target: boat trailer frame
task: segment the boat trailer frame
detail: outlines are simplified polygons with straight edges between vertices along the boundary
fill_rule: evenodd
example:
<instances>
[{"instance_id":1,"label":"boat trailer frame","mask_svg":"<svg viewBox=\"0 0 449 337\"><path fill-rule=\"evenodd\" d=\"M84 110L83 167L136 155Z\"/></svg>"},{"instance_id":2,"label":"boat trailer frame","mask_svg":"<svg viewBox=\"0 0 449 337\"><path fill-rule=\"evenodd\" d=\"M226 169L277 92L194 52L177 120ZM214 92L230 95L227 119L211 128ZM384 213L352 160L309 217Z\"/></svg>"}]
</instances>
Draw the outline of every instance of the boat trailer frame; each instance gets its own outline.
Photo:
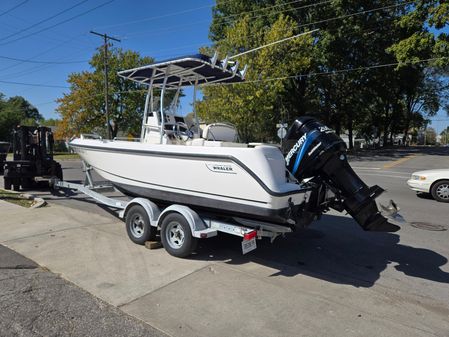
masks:
<instances>
[{"instance_id":1,"label":"boat trailer frame","mask_svg":"<svg viewBox=\"0 0 449 337\"><path fill-rule=\"evenodd\" d=\"M50 185L56 189L60 188L65 189L75 190L84 194L94 199L100 204L108 206L119 210L118 217L128 224L128 217L130 209L134 206L139 205L145 212L153 231L157 230L161 231L163 227L163 222L167 215L175 213L181 215L187 222L190 228L190 234L192 238L204 239L216 236L220 232L242 237L242 253L245 254L257 248L256 243L256 239L261 239L267 237L272 242L279 236L292 232L292 228L250 219L240 218L235 217L233 222L219 220L209 216L206 216L185 205L173 204L165 208L161 208L152 201L146 198L138 197L125 201L106 196L100 192L112 191L116 189L110 184L96 185L91 175L92 167L83 162L83 170L85 174L85 180L83 184L68 182L54 178L50 181ZM174 254L165 247L170 254L180 257L184 257L190 255L192 251L180 254ZM131 241L137 242L134 238L130 236ZM161 237L165 234L161 233Z\"/></svg>"}]
</instances>

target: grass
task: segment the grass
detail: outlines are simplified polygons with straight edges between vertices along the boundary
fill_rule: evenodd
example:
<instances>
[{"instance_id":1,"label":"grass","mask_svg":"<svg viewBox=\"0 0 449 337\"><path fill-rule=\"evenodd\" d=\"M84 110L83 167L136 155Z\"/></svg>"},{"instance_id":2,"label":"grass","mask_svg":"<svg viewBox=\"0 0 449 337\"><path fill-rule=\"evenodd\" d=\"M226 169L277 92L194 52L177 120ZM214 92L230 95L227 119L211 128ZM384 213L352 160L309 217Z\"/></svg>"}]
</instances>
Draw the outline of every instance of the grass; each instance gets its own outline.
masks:
<instances>
[{"instance_id":1,"label":"grass","mask_svg":"<svg viewBox=\"0 0 449 337\"><path fill-rule=\"evenodd\" d=\"M54 159L57 160L63 160L74 159L78 159L80 158L78 154L74 153L55 153L54 155Z\"/></svg>"},{"instance_id":2,"label":"grass","mask_svg":"<svg viewBox=\"0 0 449 337\"><path fill-rule=\"evenodd\" d=\"M54 159L57 160L67 160L78 159L80 158L78 154L74 153L66 153L63 152L59 153L54 153ZM10 152L8 155L6 160L11 161L13 160L13 156Z\"/></svg>"},{"instance_id":3,"label":"grass","mask_svg":"<svg viewBox=\"0 0 449 337\"><path fill-rule=\"evenodd\" d=\"M0 200L2 200L28 208L33 204L33 200L26 199L22 197L20 193L11 192L6 190L0 189Z\"/></svg>"}]
</instances>

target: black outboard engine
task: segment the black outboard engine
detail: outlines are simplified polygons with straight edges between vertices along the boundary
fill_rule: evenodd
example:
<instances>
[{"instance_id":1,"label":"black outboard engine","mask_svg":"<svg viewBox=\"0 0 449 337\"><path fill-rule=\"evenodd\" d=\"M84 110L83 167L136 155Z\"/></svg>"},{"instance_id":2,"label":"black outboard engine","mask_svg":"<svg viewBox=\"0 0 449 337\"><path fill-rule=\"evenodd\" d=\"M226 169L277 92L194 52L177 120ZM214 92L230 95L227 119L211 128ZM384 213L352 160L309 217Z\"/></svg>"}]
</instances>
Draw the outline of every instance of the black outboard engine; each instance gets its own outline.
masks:
<instances>
[{"instance_id":1,"label":"black outboard engine","mask_svg":"<svg viewBox=\"0 0 449 337\"><path fill-rule=\"evenodd\" d=\"M384 190L377 185L369 188L357 175L349 165L346 155L346 143L329 128L311 117L299 117L291 126L286 135L283 150L288 170L300 181L306 178L318 177L327 183L336 196L335 202L329 206L341 211L344 209L357 221L364 230L391 232L397 231L401 228L390 223L380 214L375 200Z\"/></svg>"}]
</instances>

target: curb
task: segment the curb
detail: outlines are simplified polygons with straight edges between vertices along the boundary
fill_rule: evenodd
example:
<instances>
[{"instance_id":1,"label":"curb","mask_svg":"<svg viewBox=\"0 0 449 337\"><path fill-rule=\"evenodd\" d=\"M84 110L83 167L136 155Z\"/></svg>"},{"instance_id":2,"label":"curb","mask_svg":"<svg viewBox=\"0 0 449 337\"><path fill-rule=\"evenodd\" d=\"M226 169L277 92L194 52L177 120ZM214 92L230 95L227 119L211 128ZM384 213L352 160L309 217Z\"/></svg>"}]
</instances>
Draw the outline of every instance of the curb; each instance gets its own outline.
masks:
<instances>
[{"instance_id":1,"label":"curb","mask_svg":"<svg viewBox=\"0 0 449 337\"><path fill-rule=\"evenodd\" d=\"M26 193L21 193L20 196L21 197L28 200L34 200L29 208L32 209L34 209L42 207L46 205L47 204L45 200L42 198L33 196L33 195Z\"/></svg>"}]
</instances>

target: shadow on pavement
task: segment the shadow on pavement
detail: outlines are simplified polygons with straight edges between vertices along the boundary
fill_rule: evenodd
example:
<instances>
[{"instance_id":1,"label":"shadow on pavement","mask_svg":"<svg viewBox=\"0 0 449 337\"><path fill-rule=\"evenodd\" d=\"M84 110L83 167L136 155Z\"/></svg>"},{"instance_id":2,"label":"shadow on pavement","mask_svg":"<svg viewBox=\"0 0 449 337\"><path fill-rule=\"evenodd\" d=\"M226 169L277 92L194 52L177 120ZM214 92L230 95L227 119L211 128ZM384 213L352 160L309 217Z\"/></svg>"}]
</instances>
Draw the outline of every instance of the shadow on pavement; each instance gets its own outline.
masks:
<instances>
[{"instance_id":1,"label":"shadow on pavement","mask_svg":"<svg viewBox=\"0 0 449 337\"><path fill-rule=\"evenodd\" d=\"M301 274L340 284L348 284L357 287L371 287L379 279L381 274L390 263L396 270L409 276L444 283L449 283L449 274L440 268L448 262L447 258L429 249L412 247L401 244L399 235L390 233L375 233L362 231L352 218L332 215L324 215L321 220L314 223L310 229L298 231L276 239L272 244L267 240L257 240L258 249L244 256L241 253L241 238L224 234L214 238L200 241L197 253L190 258L199 260L224 261L236 265L254 262L276 270L271 276L293 276ZM106 206L101 205L84 195L61 189L52 192L42 191L46 198L56 201L71 200L71 204L88 205L94 208L100 207L116 218L118 213Z\"/></svg>"},{"instance_id":2,"label":"shadow on pavement","mask_svg":"<svg viewBox=\"0 0 449 337\"><path fill-rule=\"evenodd\" d=\"M380 277L381 272L386 269L388 264L393 264L395 269L409 276L444 283L449 283L449 274L439 268L448 262L447 258L431 250L403 245L399 243L399 235L390 233L377 233L363 232L351 218L329 215L325 215L320 222L314 224L314 229L302 230L277 239L272 245L267 241L258 241L258 249L242 257L241 253L240 238L231 236L223 235L216 238L200 241L198 252L194 259L225 260L231 258L227 263L235 265L253 262L278 270L270 276L293 276L301 274L340 284L348 284L357 287L372 287Z\"/></svg>"}]
</instances>

